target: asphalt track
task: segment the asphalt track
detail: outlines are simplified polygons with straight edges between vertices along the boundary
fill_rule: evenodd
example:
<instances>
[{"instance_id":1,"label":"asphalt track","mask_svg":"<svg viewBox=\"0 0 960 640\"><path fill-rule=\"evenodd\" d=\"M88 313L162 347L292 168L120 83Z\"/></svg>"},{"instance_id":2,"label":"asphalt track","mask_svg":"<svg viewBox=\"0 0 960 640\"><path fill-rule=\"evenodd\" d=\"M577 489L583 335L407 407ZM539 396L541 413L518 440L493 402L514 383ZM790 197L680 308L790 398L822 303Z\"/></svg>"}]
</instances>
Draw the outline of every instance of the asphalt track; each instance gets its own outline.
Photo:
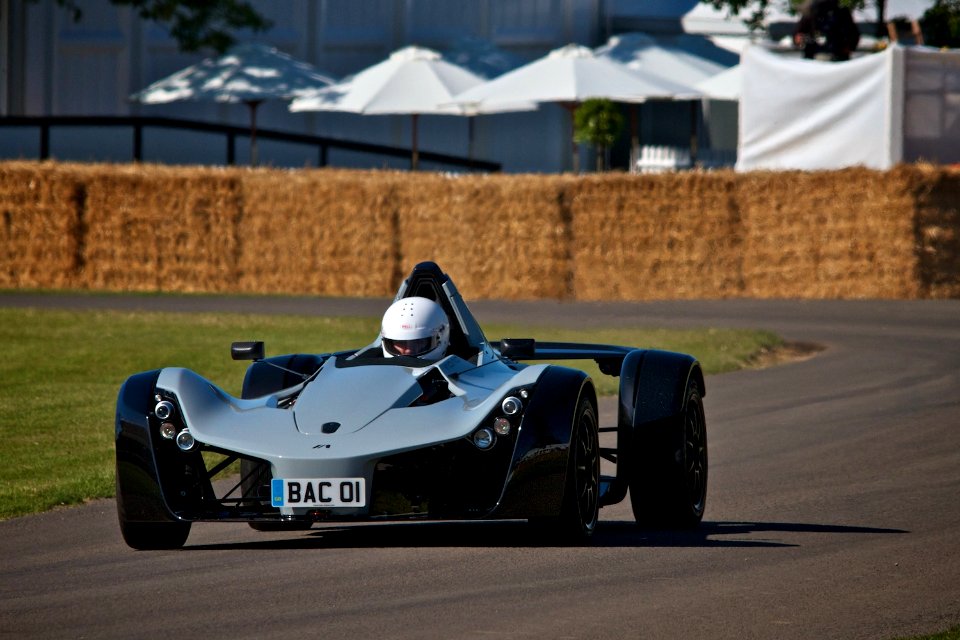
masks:
<instances>
[{"instance_id":1,"label":"asphalt track","mask_svg":"<svg viewBox=\"0 0 960 640\"><path fill-rule=\"evenodd\" d=\"M259 534L242 525L196 524L183 551L135 553L122 543L111 500L0 523L0 637L125 638L188 637L219 638L890 638L942 630L960 620L960 301L892 302L715 301L636 304L486 303L472 305L481 321L506 320L577 325L738 326L770 328L791 340L817 342L827 347L818 357L774 368L708 377L706 398L711 472L706 518L693 532L645 532L634 525L628 503L605 508L592 545L577 549L543 545L520 523L329 526L297 534ZM243 298L1 295L0 305L263 310L263 301ZM271 306L284 313L380 314L384 300L276 299ZM600 422L611 424L611 403L606 402Z\"/></svg>"}]
</instances>

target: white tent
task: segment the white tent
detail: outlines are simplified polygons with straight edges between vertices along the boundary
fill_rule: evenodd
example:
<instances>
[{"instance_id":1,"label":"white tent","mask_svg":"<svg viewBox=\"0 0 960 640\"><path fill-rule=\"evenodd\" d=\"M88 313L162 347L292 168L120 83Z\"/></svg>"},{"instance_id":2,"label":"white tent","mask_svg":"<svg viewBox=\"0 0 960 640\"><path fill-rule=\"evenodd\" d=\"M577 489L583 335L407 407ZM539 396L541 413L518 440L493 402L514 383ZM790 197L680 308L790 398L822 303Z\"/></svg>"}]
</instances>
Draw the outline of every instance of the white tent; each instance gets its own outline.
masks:
<instances>
[{"instance_id":1,"label":"white tent","mask_svg":"<svg viewBox=\"0 0 960 640\"><path fill-rule=\"evenodd\" d=\"M422 114L472 116L481 113L533 110L537 106L528 102L514 101L489 108L479 108L451 102L455 95L482 84L484 79L466 69L443 60L439 53L422 47L410 46L393 52L387 59L363 70L341 82L294 99L289 107L292 112L311 111L335 111L369 115L409 114L411 118L411 168L418 169L418 147L417 118Z\"/></svg>"},{"instance_id":2,"label":"white tent","mask_svg":"<svg viewBox=\"0 0 960 640\"><path fill-rule=\"evenodd\" d=\"M898 163L925 160L942 163L960 162L960 51L944 52L928 48L892 46L883 52L840 63L784 58L755 45L745 50L741 62L742 83L737 170L773 169L826 170L852 166L887 169Z\"/></svg>"},{"instance_id":3,"label":"white tent","mask_svg":"<svg viewBox=\"0 0 960 640\"><path fill-rule=\"evenodd\" d=\"M335 81L309 64L267 45L256 43L239 44L220 57L208 58L153 83L144 89L132 95L129 99L146 104L163 104L178 101L211 101L229 103L244 102L250 110L251 133L251 165L257 165L256 112L259 105L266 100L286 100L331 84Z\"/></svg>"},{"instance_id":4,"label":"white tent","mask_svg":"<svg viewBox=\"0 0 960 640\"><path fill-rule=\"evenodd\" d=\"M713 100L736 101L740 99L742 79L742 74L740 65L736 65L723 71L696 84L695 88L702 92L705 98Z\"/></svg>"},{"instance_id":5,"label":"white tent","mask_svg":"<svg viewBox=\"0 0 960 640\"><path fill-rule=\"evenodd\" d=\"M579 172L577 144L572 140L573 112L579 104L591 98L604 98L625 103L641 103L651 99L697 99L702 95L691 87L640 69L631 69L609 58L596 55L588 48L573 43L550 52L545 56L458 95L456 99L457 103L483 109L492 109L520 101L559 104L570 111L573 167L574 172Z\"/></svg>"},{"instance_id":6,"label":"white tent","mask_svg":"<svg viewBox=\"0 0 960 640\"><path fill-rule=\"evenodd\" d=\"M696 38L686 34L686 48L673 42L663 42L645 33L633 32L611 36L605 44L594 51L597 56L608 58L623 65L630 69L654 74L687 85L694 85L723 71L727 66L699 55L695 49L703 50L708 42L705 38ZM723 50L724 55L735 59L735 55Z\"/></svg>"}]
</instances>

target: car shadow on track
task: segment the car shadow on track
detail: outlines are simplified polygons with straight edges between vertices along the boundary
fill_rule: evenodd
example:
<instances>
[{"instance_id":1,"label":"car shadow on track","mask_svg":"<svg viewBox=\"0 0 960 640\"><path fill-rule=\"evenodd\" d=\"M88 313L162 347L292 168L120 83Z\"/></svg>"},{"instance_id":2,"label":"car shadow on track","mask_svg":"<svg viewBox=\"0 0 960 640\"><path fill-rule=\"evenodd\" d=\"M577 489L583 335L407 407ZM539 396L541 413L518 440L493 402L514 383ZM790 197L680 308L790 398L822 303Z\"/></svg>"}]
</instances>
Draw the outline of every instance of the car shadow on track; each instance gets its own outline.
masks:
<instances>
[{"instance_id":1,"label":"car shadow on track","mask_svg":"<svg viewBox=\"0 0 960 640\"><path fill-rule=\"evenodd\" d=\"M183 550L269 549L484 547L555 547L568 546L536 530L523 521L495 522L439 522L383 523L335 526L325 525L300 533L264 533L261 541L186 546ZM630 521L601 521L587 546L602 548L634 547L775 548L802 546L804 537L810 535L858 534L865 535L909 533L905 530L855 526L758 522L703 522L697 529L681 530L660 530L644 529Z\"/></svg>"}]
</instances>

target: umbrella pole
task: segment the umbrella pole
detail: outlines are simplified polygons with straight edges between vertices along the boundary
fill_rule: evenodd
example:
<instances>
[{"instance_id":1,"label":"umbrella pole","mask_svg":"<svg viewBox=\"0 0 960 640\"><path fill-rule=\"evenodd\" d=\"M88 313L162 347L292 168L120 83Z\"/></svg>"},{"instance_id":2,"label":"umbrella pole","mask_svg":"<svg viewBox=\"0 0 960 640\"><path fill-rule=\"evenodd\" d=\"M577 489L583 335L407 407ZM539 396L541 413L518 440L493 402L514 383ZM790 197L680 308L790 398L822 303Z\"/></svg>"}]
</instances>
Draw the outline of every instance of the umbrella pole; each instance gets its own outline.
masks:
<instances>
[{"instance_id":1,"label":"umbrella pole","mask_svg":"<svg viewBox=\"0 0 960 640\"><path fill-rule=\"evenodd\" d=\"M412 117L412 145L411 166L411 170L416 171L418 167L418 114L412 114L411 119Z\"/></svg>"},{"instance_id":2,"label":"umbrella pole","mask_svg":"<svg viewBox=\"0 0 960 640\"><path fill-rule=\"evenodd\" d=\"M256 111L261 101L259 100L251 100L246 101L250 109L251 130L250 147L250 166L257 166L258 160L256 133Z\"/></svg>"},{"instance_id":3,"label":"umbrella pole","mask_svg":"<svg viewBox=\"0 0 960 640\"><path fill-rule=\"evenodd\" d=\"M630 172L636 172L640 154L639 145L639 104L635 103L631 103L630 108L631 134L630 164L628 170Z\"/></svg>"},{"instance_id":4,"label":"umbrella pole","mask_svg":"<svg viewBox=\"0 0 960 640\"><path fill-rule=\"evenodd\" d=\"M569 112L570 120L570 133L572 156L572 171L575 175L580 173L579 162L579 150L575 135L575 112L577 107L577 103L562 103L562 106Z\"/></svg>"}]
</instances>

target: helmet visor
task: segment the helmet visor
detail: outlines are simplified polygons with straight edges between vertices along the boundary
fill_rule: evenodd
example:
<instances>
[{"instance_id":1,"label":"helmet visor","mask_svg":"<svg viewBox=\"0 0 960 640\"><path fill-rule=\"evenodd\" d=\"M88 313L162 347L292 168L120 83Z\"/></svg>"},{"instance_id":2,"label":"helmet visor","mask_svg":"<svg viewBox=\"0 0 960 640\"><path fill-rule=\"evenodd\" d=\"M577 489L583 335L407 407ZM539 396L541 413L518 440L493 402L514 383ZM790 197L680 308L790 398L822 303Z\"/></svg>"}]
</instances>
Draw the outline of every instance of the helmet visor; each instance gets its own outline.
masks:
<instances>
[{"instance_id":1,"label":"helmet visor","mask_svg":"<svg viewBox=\"0 0 960 640\"><path fill-rule=\"evenodd\" d=\"M436 341L434 337L406 340L395 340L387 338L381 339L386 350L395 356L411 356L416 357L428 352L435 347Z\"/></svg>"}]
</instances>

